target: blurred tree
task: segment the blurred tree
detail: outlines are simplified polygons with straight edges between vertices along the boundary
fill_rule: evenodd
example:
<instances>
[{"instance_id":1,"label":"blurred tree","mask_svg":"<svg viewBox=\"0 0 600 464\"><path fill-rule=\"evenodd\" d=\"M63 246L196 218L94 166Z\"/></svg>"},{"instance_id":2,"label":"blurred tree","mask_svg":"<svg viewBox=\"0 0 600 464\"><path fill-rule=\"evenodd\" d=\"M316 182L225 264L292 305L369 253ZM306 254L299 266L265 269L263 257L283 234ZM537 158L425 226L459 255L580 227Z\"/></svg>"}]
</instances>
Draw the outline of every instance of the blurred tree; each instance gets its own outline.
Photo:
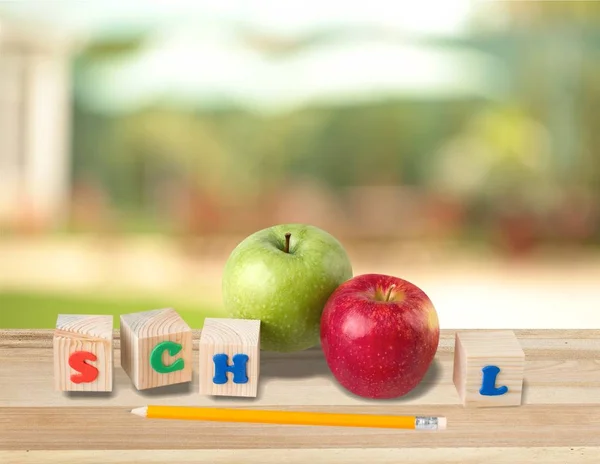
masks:
<instances>
[{"instance_id":1,"label":"blurred tree","mask_svg":"<svg viewBox=\"0 0 600 464\"><path fill-rule=\"evenodd\" d=\"M592 227L589 188L600 194L600 131L596 130L600 106L600 37L595 26L600 18L599 2L494 2L481 10L504 12L493 30L474 27L470 36L422 39L449 48L462 47L490 54L505 62L506 78L496 80L498 100L494 102L477 98L419 99L415 97L343 106L313 106L290 112L259 116L225 105L219 112L191 104L186 108L164 100L134 114L106 117L75 105L74 176L93 176L120 208L182 223L182 228L195 233L250 228L286 214L280 200L296 204L323 202L318 214L331 217L346 189L361 186L383 187L408 185L428 199L429 209L442 221L454 227L465 218L464 204L471 207L473 227L480 227L482 218L493 222L496 215L507 231L520 223L534 234L539 224L525 224L526 217L548 213L552 208L582 210L569 217L573 236L583 237L582 224ZM137 36L90 45L78 60L76 68L82 72L95 62L129 56L144 44ZM255 39L258 49L276 58L305 46L344 35L338 30L301 40L286 41ZM351 38L360 31L346 31Z\"/></svg>"}]
</instances>

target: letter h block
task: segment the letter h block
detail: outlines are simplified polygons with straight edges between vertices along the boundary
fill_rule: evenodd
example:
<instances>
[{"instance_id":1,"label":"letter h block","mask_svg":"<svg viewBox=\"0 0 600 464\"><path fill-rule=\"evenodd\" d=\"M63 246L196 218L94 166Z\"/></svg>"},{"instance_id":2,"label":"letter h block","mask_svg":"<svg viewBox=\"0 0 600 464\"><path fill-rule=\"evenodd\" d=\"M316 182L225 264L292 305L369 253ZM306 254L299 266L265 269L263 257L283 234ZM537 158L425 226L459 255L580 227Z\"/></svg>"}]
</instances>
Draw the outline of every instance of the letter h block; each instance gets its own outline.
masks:
<instances>
[{"instance_id":1,"label":"letter h block","mask_svg":"<svg viewBox=\"0 0 600 464\"><path fill-rule=\"evenodd\" d=\"M206 318L201 333L199 348L199 393L205 395L222 396L257 397L260 360L260 320L214 318Z\"/></svg>"},{"instance_id":2,"label":"letter h block","mask_svg":"<svg viewBox=\"0 0 600 464\"><path fill-rule=\"evenodd\" d=\"M472 331L456 332L455 340L453 380L464 407L492 407L515 406L521 405L524 373L525 355L513 331L505 330L497 331Z\"/></svg>"},{"instance_id":3,"label":"letter h block","mask_svg":"<svg viewBox=\"0 0 600 464\"><path fill-rule=\"evenodd\" d=\"M168 308L121 315L120 320L121 362L122 369L127 373L135 387L140 390L188 382L192 381L192 332L190 328L175 310Z\"/></svg>"},{"instance_id":4,"label":"letter h block","mask_svg":"<svg viewBox=\"0 0 600 464\"><path fill-rule=\"evenodd\" d=\"M62 391L108 392L113 390L113 316L107 315L59 315L57 321L53 339L54 369L54 380L55 390Z\"/></svg>"}]
</instances>

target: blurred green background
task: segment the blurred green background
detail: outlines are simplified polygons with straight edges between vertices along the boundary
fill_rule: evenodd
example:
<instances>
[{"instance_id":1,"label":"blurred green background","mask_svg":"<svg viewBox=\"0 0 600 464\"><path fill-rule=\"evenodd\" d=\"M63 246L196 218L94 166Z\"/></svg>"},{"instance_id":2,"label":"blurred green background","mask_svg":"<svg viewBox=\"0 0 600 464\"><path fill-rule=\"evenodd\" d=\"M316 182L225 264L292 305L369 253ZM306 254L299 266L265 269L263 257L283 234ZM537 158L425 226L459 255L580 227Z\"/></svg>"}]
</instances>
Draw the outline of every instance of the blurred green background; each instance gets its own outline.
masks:
<instances>
[{"instance_id":1,"label":"blurred green background","mask_svg":"<svg viewBox=\"0 0 600 464\"><path fill-rule=\"evenodd\" d=\"M59 313L118 314L170 306L176 308L193 327L200 327L205 316L221 315L220 278L225 259L239 241L253 232L279 222L305 222L324 228L343 242L352 258L356 274L367 272L391 273L417 283L433 298L443 327L600 327L596 310L600 277L600 130L600 2L479 2L463 0L440 2L367 2L341 7L335 2L147 2L22 1L0 3L0 328L52 328Z\"/></svg>"}]
</instances>

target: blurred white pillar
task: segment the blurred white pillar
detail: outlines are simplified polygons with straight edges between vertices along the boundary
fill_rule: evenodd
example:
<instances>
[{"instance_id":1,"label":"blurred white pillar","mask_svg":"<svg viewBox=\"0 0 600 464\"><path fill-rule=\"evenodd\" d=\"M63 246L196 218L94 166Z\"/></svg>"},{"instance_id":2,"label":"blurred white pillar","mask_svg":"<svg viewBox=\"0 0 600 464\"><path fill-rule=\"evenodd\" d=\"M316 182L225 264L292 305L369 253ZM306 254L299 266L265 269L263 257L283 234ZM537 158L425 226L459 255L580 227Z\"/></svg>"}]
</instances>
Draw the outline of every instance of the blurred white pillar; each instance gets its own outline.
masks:
<instances>
[{"instance_id":1,"label":"blurred white pillar","mask_svg":"<svg viewBox=\"0 0 600 464\"><path fill-rule=\"evenodd\" d=\"M19 55L0 52L0 222L8 220L17 214L17 204L16 199L19 195L21 172L22 137L21 133L22 127L22 93L23 59Z\"/></svg>"},{"instance_id":2,"label":"blurred white pillar","mask_svg":"<svg viewBox=\"0 0 600 464\"><path fill-rule=\"evenodd\" d=\"M70 94L69 90L70 84L68 64L66 57L59 55L35 55L28 58L26 66L24 120L26 128L24 150L23 186L35 215L46 224L51 225L58 224L64 219L68 202L70 138L69 123Z\"/></svg>"},{"instance_id":3,"label":"blurred white pillar","mask_svg":"<svg viewBox=\"0 0 600 464\"><path fill-rule=\"evenodd\" d=\"M70 157L70 91L69 50L68 44L37 28L24 28L2 23L0 31L0 223L13 223L25 217L41 225L50 227L58 225L65 219L68 204Z\"/></svg>"}]
</instances>

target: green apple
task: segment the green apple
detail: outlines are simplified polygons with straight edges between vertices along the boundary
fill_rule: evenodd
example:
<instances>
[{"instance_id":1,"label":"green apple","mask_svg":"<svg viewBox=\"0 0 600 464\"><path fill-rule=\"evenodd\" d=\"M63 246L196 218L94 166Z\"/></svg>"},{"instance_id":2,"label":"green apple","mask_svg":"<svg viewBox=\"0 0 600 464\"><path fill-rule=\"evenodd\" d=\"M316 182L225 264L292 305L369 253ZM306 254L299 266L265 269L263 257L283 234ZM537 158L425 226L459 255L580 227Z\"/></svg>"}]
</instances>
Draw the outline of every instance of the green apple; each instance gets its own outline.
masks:
<instances>
[{"instance_id":1,"label":"green apple","mask_svg":"<svg viewBox=\"0 0 600 464\"><path fill-rule=\"evenodd\" d=\"M261 230L251 235L238 244L227 260L223 273L222 287L224 306L230 318L261 320L260 348L266 351L289 352L300 351L319 344L321 314L329 297L338 286L352 277L352 266L346 251L339 241L328 233L316 227L302 224L282 224Z\"/></svg>"}]
</instances>

